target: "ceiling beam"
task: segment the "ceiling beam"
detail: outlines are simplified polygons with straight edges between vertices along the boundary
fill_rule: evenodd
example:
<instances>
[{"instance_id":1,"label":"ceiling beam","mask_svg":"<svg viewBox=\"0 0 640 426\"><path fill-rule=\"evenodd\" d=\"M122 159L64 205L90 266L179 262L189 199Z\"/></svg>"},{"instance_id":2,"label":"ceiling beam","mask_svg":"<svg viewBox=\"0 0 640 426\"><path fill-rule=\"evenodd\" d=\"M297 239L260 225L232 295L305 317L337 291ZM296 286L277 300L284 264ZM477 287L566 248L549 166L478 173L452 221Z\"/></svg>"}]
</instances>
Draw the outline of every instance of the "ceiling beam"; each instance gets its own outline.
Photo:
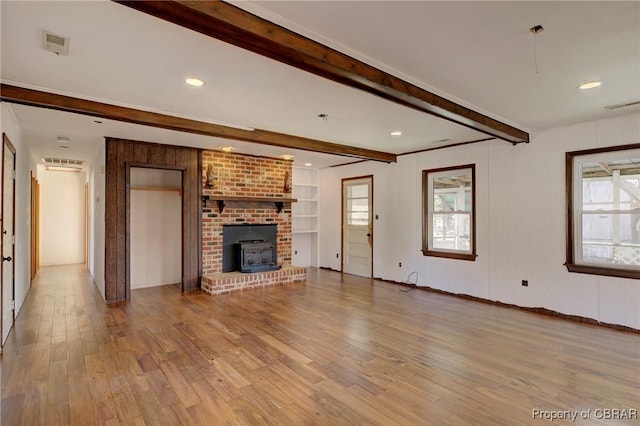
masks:
<instances>
[{"instance_id":1,"label":"ceiling beam","mask_svg":"<svg viewBox=\"0 0 640 426\"><path fill-rule=\"evenodd\" d=\"M4 84L0 84L0 97L3 101L86 115L136 124L196 134L208 136L316 152L386 162L396 162L396 154L349 146L260 129L248 130L147 111L30 89Z\"/></svg>"},{"instance_id":2,"label":"ceiling beam","mask_svg":"<svg viewBox=\"0 0 640 426\"><path fill-rule=\"evenodd\" d=\"M486 134L515 144L529 141L529 133L463 106L426 90L358 60L227 3L219 1L179 1L113 0L118 3L209 36L348 86L359 89L397 103L450 121Z\"/></svg>"}]
</instances>

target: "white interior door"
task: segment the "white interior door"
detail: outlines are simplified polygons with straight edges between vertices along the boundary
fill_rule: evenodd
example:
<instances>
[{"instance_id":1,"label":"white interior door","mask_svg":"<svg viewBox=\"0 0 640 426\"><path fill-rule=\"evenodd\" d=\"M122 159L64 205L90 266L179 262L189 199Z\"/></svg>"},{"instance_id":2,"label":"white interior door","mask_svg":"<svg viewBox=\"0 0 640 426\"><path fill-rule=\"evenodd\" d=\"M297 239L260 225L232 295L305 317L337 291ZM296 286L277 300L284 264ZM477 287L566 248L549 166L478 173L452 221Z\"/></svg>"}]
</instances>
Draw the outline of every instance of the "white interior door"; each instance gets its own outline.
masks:
<instances>
[{"instance_id":1,"label":"white interior door","mask_svg":"<svg viewBox=\"0 0 640 426\"><path fill-rule=\"evenodd\" d=\"M373 238L372 215L372 192L373 180L371 176L352 179L345 179L342 184L343 202L343 244L342 251L343 255L342 272L365 277L372 277L372 246Z\"/></svg>"},{"instance_id":2,"label":"white interior door","mask_svg":"<svg viewBox=\"0 0 640 426\"><path fill-rule=\"evenodd\" d=\"M15 284L14 278L15 238L14 232L15 224L14 216L15 210L15 149L6 137L3 134L3 161L2 184L2 229L1 248L2 260L1 264L2 276L2 344L6 341L14 322Z\"/></svg>"}]
</instances>

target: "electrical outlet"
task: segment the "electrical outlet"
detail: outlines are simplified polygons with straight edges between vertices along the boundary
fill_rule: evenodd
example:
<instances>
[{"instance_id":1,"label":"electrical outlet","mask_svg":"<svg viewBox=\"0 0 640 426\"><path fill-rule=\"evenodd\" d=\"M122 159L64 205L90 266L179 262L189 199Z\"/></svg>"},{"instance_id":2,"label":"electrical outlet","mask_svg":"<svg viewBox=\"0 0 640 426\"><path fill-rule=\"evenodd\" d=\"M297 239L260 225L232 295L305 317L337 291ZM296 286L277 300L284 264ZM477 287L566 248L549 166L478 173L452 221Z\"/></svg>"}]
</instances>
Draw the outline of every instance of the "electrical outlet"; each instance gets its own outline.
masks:
<instances>
[{"instance_id":1,"label":"electrical outlet","mask_svg":"<svg viewBox=\"0 0 640 426\"><path fill-rule=\"evenodd\" d=\"M521 285L525 287L528 287L528 280L522 280Z\"/></svg>"},{"instance_id":2,"label":"electrical outlet","mask_svg":"<svg viewBox=\"0 0 640 426\"><path fill-rule=\"evenodd\" d=\"M399 262L398 265L400 267L402 267L402 262Z\"/></svg>"}]
</instances>

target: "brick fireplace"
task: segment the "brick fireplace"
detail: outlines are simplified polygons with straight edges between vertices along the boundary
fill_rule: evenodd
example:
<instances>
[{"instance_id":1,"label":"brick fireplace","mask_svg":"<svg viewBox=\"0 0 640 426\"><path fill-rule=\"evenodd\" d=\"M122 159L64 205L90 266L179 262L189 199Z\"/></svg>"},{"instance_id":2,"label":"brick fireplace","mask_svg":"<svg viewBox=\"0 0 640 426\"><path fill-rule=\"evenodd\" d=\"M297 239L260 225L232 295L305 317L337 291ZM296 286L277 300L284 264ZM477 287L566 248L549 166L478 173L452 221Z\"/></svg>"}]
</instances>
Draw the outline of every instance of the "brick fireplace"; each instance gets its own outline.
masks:
<instances>
[{"instance_id":1,"label":"brick fireplace","mask_svg":"<svg viewBox=\"0 0 640 426\"><path fill-rule=\"evenodd\" d=\"M291 198L291 162L287 160L213 151L202 151L202 173L203 196L208 199L203 205L202 232L202 243L203 269L202 290L213 295L264 287L306 281L306 269L291 265L291 244L292 238L291 215L291 202L281 201ZM277 264L282 268L278 270L254 273L223 272L223 225L239 225L242 224L277 225Z\"/></svg>"}]
</instances>

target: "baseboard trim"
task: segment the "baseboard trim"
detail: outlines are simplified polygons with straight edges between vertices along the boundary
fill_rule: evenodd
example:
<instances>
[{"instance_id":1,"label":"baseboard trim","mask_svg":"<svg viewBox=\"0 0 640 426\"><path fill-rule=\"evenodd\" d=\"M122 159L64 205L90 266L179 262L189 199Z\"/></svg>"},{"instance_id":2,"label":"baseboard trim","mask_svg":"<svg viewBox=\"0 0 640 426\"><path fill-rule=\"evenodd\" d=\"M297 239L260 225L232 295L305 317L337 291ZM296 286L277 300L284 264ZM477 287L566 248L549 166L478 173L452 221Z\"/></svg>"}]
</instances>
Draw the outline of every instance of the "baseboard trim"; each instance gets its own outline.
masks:
<instances>
[{"instance_id":1,"label":"baseboard trim","mask_svg":"<svg viewBox=\"0 0 640 426\"><path fill-rule=\"evenodd\" d=\"M585 323L598 326L615 329L621 331L631 332L636 334L640 334L640 329L636 329L631 327L618 324L613 324L599 321L591 318L567 314L541 307L525 307L517 305L460 293L455 293L426 286L419 286L412 284L379 278L373 277L374 280L395 285L401 285L409 288L422 290L445 295L506 308L515 309L577 322ZM342 273L341 271L327 267L320 267L317 269L322 269Z\"/></svg>"},{"instance_id":2,"label":"baseboard trim","mask_svg":"<svg viewBox=\"0 0 640 426\"><path fill-rule=\"evenodd\" d=\"M599 321L591 318L567 314L541 307L526 307L469 295L461 293L455 293L426 286L418 286L411 284L378 278L373 277L376 280L392 284L399 285L454 297L512 309L516 309L548 316L551 316L572 321L590 324L638 334L640 334L640 329L638 329L618 324L613 324Z\"/></svg>"}]
</instances>

